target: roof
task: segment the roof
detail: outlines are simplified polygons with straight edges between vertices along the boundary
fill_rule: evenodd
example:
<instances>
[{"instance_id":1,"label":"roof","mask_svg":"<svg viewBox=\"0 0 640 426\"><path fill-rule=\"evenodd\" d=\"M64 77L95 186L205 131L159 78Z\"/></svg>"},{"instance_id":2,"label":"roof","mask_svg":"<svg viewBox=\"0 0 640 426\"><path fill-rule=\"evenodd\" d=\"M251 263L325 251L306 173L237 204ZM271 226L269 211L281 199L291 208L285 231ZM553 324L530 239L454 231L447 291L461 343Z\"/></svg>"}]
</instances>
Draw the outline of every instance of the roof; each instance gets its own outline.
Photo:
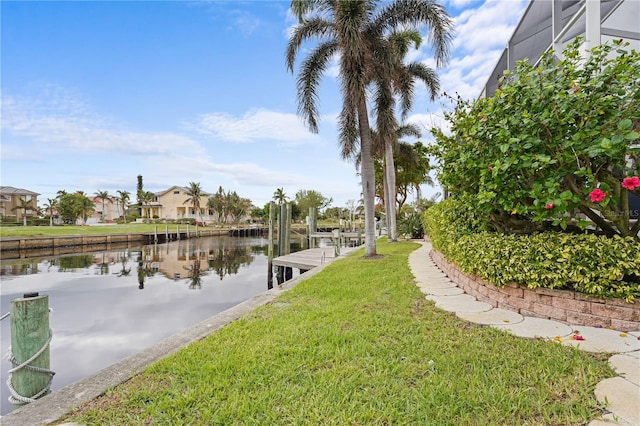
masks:
<instances>
[{"instance_id":1,"label":"roof","mask_svg":"<svg viewBox=\"0 0 640 426\"><path fill-rule=\"evenodd\" d=\"M37 196L42 194L31 191L25 189L17 188L10 186L0 186L0 193L6 195L33 195Z\"/></svg>"},{"instance_id":2,"label":"roof","mask_svg":"<svg viewBox=\"0 0 640 426\"><path fill-rule=\"evenodd\" d=\"M189 190L188 188L180 186L175 185L163 191L156 192L155 195L159 197L171 191L178 189L185 193L186 194ZM201 196L208 196L212 194L203 191L202 193L201 191Z\"/></svg>"}]
</instances>

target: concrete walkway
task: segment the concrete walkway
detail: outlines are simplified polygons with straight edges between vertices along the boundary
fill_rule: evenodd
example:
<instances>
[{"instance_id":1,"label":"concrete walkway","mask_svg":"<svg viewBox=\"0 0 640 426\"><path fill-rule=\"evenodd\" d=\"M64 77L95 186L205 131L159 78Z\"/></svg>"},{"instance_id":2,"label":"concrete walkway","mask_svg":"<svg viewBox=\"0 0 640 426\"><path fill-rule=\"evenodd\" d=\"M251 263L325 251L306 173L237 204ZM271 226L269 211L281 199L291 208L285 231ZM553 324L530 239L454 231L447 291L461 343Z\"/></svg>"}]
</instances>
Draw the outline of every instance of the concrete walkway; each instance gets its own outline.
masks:
<instances>
[{"instance_id":1,"label":"concrete walkway","mask_svg":"<svg viewBox=\"0 0 640 426\"><path fill-rule=\"evenodd\" d=\"M417 284L428 300L434 301L437 307L456 314L459 318L475 323L499 328L518 336L528 338L543 338L565 345L575 346L582 350L612 354L609 363L619 376L603 380L597 385L594 393L598 401L606 406L607 413L599 419L591 421L588 426L615 425L640 426L640 330L628 333L608 329L569 325L559 322L540 318L526 317L514 312L493 307L486 303L478 301L458 287L435 265L429 254L432 248L430 243L422 242L422 247L409 255L409 267L416 278Z\"/></svg>"}]
</instances>

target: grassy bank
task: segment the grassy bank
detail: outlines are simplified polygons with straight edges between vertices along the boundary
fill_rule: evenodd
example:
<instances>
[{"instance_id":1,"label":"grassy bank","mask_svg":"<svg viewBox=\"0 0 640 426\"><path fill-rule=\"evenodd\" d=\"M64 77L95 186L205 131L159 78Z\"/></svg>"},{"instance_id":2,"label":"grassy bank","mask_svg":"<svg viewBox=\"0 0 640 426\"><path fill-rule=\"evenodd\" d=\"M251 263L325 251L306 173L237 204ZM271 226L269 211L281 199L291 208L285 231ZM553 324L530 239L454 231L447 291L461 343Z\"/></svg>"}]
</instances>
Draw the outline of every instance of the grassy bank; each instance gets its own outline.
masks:
<instances>
[{"instance_id":1,"label":"grassy bank","mask_svg":"<svg viewBox=\"0 0 640 426\"><path fill-rule=\"evenodd\" d=\"M127 223L129 224L117 224L86 226L73 225L53 226L4 226L0 225L0 237L32 237L45 236L43 237L74 235L95 235L120 234L153 233L156 225L159 233L165 231L167 225L161 224ZM180 231L187 231L187 225L168 224L169 233L179 228ZM231 227L227 225L217 226L216 225L198 229L222 229L227 230ZM319 223L319 226L334 226L334 223ZM295 225L292 227L296 229L305 228L302 225ZM195 226L191 224L190 231L195 232ZM240 228L250 227L246 224L241 224Z\"/></svg>"},{"instance_id":2,"label":"grassy bank","mask_svg":"<svg viewBox=\"0 0 640 426\"><path fill-rule=\"evenodd\" d=\"M309 424L338 425L492 425L532 425L585 424L601 411L592 393L596 383L612 374L603 357L545 341L518 338L501 331L464 322L449 313L436 309L419 291L407 266L408 255L417 245L407 242L391 244L380 241L377 248L384 258L364 261L361 251L328 267L279 297L278 301L260 308L244 318L162 360L124 384L76 411L72 419L84 424L140 425L155 424L225 425Z\"/></svg>"},{"instance_id":3,"label":"grassy bank","mask_svg":"<svg viewBox=\"0 0 640 426\"><path fill-rule=\"evenodd\" d=\"M61 226L0 226L0 237L8 237L55 236L78 235L95 235L120 234L153 233L157 225L159 231L165 232L165 224L156 225L152 224L134 223L128 224L121 224L90 226L67 225ZM174 224L168 224L169 231L176 231L176 225ZM179 225L179 230L186 231L187 225ZM190 229L195 231L195 226L191 226Z\"/></svg>"}]
</instances>

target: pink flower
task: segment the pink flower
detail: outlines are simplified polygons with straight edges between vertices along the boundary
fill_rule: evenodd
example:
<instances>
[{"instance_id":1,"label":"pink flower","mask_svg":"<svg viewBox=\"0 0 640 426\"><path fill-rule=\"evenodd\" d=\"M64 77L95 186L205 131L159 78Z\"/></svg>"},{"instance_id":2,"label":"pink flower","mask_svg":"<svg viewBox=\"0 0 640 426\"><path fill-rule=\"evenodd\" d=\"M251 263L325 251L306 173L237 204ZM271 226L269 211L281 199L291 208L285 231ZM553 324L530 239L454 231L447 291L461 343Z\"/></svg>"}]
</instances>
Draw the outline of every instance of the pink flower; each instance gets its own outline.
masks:
<instances>
[{"instance_id":1,"label":"pink flower","mask_svg":"<svg viewBox=\"0 0 640 426\"><path fill-rule=\"evenodd\" d=\"M640 180L637 175L632 177L628 177L624 178L621 185L622 187L632 191L637 187L640 187Z\"/></svg>"},{"instance_id":2,"label":"pink flower","mask_svg":"<svg viewBox=\"0 0 640 426\"><path fill-rule=\"evenodd\" d=\"M553 203L549 203L547 204L546 204L544 208L548 210L553 209L554 205Z\"/></svg>"},{"instance_id":3,"label":"pink flower","mask_svg":"<svg viewBox=\"0 0 640 426\"><path fill-rule=\"evenodd\" d=\"M607 194L598 188L597 188L592 191L589 194L590 197L592 202L597 203L603 201Z\"/></svg>"}]
</instances>

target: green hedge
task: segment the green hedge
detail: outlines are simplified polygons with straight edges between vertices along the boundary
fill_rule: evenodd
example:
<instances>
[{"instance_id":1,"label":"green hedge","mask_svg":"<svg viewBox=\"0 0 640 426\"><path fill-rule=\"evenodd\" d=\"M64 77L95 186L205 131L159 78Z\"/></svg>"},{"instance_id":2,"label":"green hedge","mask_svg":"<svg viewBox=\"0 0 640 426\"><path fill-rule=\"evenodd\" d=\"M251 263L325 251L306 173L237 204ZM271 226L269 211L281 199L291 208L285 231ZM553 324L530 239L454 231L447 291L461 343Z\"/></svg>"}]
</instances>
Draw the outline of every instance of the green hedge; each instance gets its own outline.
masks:
<instances>
[{"instance_id":1,"label":"green hedge","mask_svg":"<svg viewBox=\"0 0 640 426\"><path fill-rule=\"evenodd\" d=\"M475 275L497 286L503 286L510 281L532 288L569 289L600 298L622 298L631 303L640 295L640 245L631 238L608 238L591 234L568 234L553 232L546 232L528 235L503 235L482 230L482 224L475 222L472 216L452 197L425 211L422 217L424 229L429 236L433 246L465 273Z\"/></svg>"}]
</instances>

